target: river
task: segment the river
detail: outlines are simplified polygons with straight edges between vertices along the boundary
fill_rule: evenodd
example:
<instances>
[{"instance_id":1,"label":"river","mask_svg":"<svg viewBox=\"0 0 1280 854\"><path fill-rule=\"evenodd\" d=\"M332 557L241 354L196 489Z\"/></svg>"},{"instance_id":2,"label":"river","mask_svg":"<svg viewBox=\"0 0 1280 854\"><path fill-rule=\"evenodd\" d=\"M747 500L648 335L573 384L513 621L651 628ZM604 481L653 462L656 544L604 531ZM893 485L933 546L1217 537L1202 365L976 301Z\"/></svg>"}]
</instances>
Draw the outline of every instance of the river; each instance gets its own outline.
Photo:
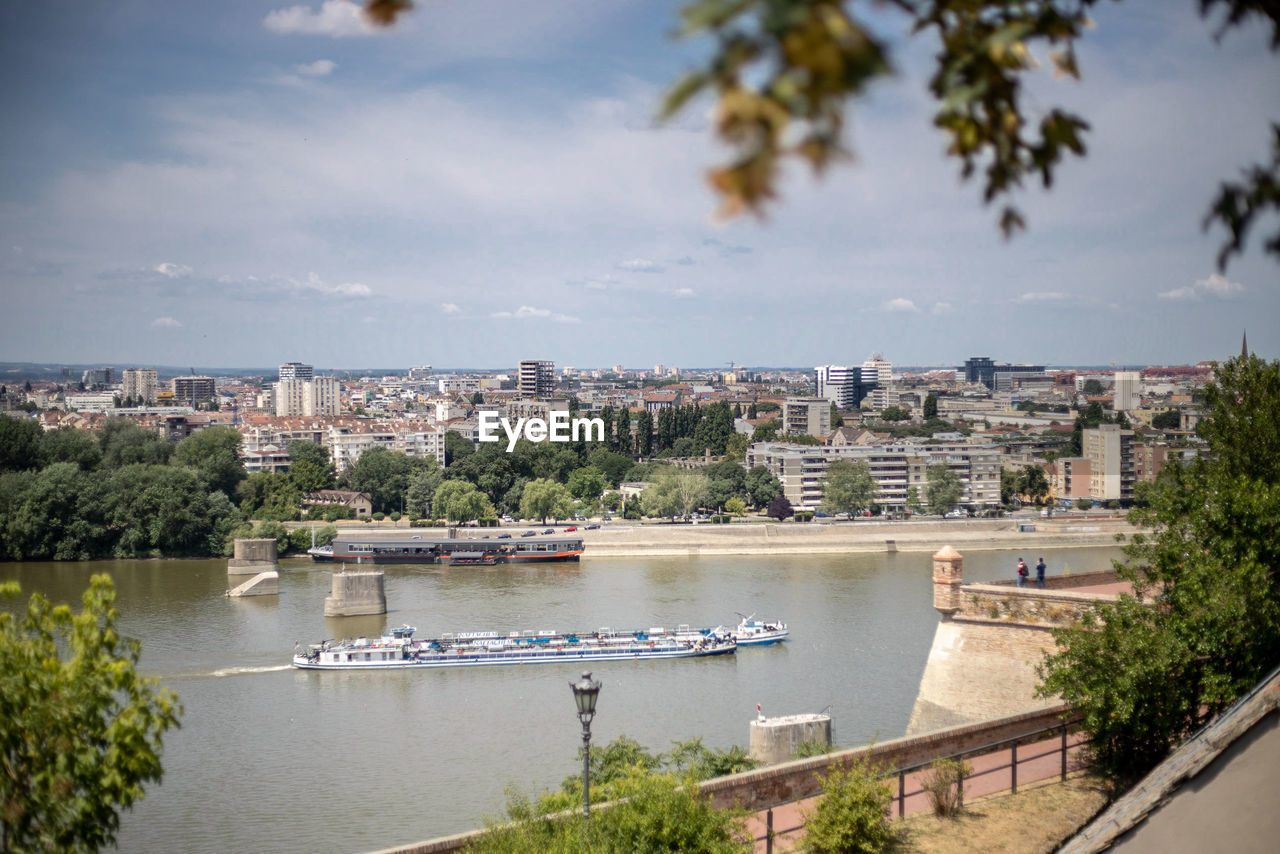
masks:
<instances>
[{"instance_id":1,"label":"river","mask_svg":"<svg viewBox=\"0 0 1280 854\"><path fill-rule=\"evenodd\" d=\"M678 661L594 663L593 674L604 682L592 731L595 746L626 734L657 752L696 736L714 748L746 743L758 702L767 716L830 710L836 742L846 747L903 735L939 616L932 606L927 553L753 557L591 558L576 564L480 567L386 567L387 616L327 620L322 613L333 567L283 560L279 596L228 600L225 561L175 560L0 564L0 576L61 601L78 602L92 572L110 572L118 586L121 629L143 642L142 669L177 691L185 708L181 727L165 739L164 778L122 821L121 852L359 852L471 829L501 812L509 783L534 792L581 771L575 753L581 738L569 682L579 674L572 664L360 673L295 671L287 665L294 643L365 634L408 623L428 635L445 631L622 628L730 623L738 610L789 622L793 635L786 645L740 650L737 655ZM1017 556L1039 557L1025 551L972 551L964 560L967 581L1011 577ZM1107 568L1119 548L1045 550L1051 573Z\"/></svg>"}]
</instances>

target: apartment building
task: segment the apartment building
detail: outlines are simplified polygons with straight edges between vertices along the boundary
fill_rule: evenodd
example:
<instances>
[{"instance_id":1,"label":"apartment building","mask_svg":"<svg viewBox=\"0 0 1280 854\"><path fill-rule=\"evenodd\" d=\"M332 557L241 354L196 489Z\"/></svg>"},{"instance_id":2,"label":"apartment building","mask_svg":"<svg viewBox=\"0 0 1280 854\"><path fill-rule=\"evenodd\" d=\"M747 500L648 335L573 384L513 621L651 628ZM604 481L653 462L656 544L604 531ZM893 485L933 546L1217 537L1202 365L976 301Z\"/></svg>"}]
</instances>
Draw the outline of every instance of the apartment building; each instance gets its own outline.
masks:
<instances>
[{"instance_id":1,"label":"apartment building","mask_svg":"<svg viewBox=\"0 0 1280 854\"><path fill-rule=\"evenodd\" d=\"M1087 457L1065 457L1055 460L1052 471L1049 475L1050 494L1053 498L1072 501L1084 498L1092 498L1091 463Z\"/></svg>"},{"instance_id":2,"label":"apartment building","mask_svg":"<svg viewBox=\"0 0 1280 854\"><path fill-rule=\"evenodd\" d=\"M519 363L517 375L517 388L521 396L537 398L546 397L552 394L555 386L555 366L553 361L535 360L524 360Z\"/></svg>"},{"instance_id":3,"label":"apartment building","mask_svg":"<svg viewBox=\"0 0 1280 854\"><path fill-rule=\"evenodd\" d=\"M1114 376L1114 386L1113 409L1118 412L1128 412L1138 409L1140 404L1141 380L1141 374L1137 371L1115 371Z\"/></svg>"},{"instance_id":4,"label":"apartment building","mask_svg":"<svg viewBox=\"0 0 1280 854\"><path fill-rule=\"evenodd\" d=\"M126 399L141 401L145 404L153 404L157 401L158 385L158 375L155 369L125 369L123 373L121 395Z\"/></svg>"},{"instance_id":5,"label":"apartment building","mask_svg":"<svg viewBox=\"0 0 1280 854\"><path fill-rule=\"evenodd\" d=\"M339 387L336 379L332 377L316 377L309 379L283 379L273 385L273 400L274 408L276 416L326 416L337 415L339 411Z\"/></svg>"},{"instance_id":6,"label":"apartment building","mask_svg":"<svg viewBox=\"0 0 1280 854\"><path fill-rule=\"evenodd\" d=\"M216 393L215 380L208 376L194 375L174 377L171 383L171 389L174 402L191 406L214 399Z\"/></svg>"},{"instance_id":7,"label":"apartment building","mask_svg":"<svg viewBox=\"0 0 1280 854\"><path fill-rule=\"evenodd\" d=\"M313 366L297 362L290 362L279 365L278 379L282 381L291 380L309 380L313 379L315 375Z\"/></svg>"},{"instance_id":8,"label":"apartment building","mask_svg":"<svg viewBox=\"0 0 1280 854\"><path fill-rule=\"evenodd\" d=\"M445 429L423 422L360 422L350 424L330 425L325 443L330 449L331 458L336 471L342 472L356 462L363 453L371 448L380 447L418 457L434 457L442 467L445 461Z\"/></svg>"},{"instance_id":9,"label":"apartment building","mask_svg":"<svg viewBox=\"0 0 1280 854\"><path fill-rule=\"evenodd\" d=\"M818 396L817 398L787 398L782 407L782 418L783 432L787 433L808 435L823 439L831 433L831 401Z\"/></svg>"},{"instance_id":10,"label":"apartment building","mask_svg":"<svg viewBox=\"0 0 1280 854\"><path fill-rule=\"evenodd\" d=\"M1082 453L1090 462L1090 497L1097 501L1132 499L1134 479L1133 443L1134 431L1126 430L1115 424L1103 424L1096 428L1082 430Z\"/></svg>"},{"instance_id":11,"label":"apartment building","mask_svg":"<svg viewBox=\"0 0 1280 854\"><path fill-rule=\"evenodd\" d=\"M920 444L896 442L880 445L804 446L779 443L756 443L747 449L746 467L764 466L780 480L788 500L797 508L816 509L822 500L821 482L831 461L837 459L866 463L878 487L877 504L887 509L904 509L908 491L913 486L923 501L928 481L928 469L935 465L945 465L958 476L964 488L959 504L976 508L1000 505L1000 453L994 445L969 445L937 443Z\"/></svg>"}]
</instances>

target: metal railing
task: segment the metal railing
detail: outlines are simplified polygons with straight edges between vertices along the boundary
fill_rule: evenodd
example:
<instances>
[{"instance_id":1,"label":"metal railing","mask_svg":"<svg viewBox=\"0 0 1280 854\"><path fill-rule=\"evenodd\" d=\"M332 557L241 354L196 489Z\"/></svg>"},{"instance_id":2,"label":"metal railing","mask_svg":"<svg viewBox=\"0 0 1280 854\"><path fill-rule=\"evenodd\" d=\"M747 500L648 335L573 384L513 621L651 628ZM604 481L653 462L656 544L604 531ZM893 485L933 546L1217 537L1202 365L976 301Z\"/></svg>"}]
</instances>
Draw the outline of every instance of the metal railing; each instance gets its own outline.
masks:
<instances>
[{"instance_id":1,"label":"metal railing","mask_svg":"<svg viewBox=\"0 0 1280 854\"><path fill-rule=\"evenodd\" d=\"M895 801L897 818L905 817L908 800L927 795L927 791L920 783L918 776L938 760L962 760L1007 752L1009 757L1005 763L973 770L959 780L959 794L963 796L965 782L983 778L990 779L1007 771L1008 786L991 789L990 793L1007 791L1017 795L1019 766L1054 755L1059 756L1058 778L1065 782L1068 772L1068 753L1083 748L1083 742L1069 743L1069 734L1080 729L1077 722L1045 727L950 754L935 757L927 761L899 767L885 773L882 780L897 780L896 792L892 797L889 815L893 814ZM765 833L754 838L755 843L765 843L765 854L773 854L775 838L793 834L803 829L803 821L793 827L775 828L773 809L813 798L807 796L777 803L765 810ZM908 792L908 778L915 774L915 787ZM1050 747L1050 740L1042 737L1053 734L1059 736ZM1019 745L1033 749L1031 753L1019 752ZM1048 779L1042 775L1031 782Z\"/></svg>"}]
</instances>

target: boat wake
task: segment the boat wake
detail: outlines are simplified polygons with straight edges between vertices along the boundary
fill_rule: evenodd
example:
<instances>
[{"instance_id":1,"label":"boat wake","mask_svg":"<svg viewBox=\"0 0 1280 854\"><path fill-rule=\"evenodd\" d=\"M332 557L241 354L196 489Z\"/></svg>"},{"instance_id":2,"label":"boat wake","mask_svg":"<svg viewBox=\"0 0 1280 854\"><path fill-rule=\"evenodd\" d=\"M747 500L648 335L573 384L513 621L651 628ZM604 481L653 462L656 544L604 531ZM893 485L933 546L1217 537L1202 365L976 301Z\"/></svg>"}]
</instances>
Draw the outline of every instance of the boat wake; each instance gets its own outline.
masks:
<instances>
[{"instance_id":1,"label":"boat wake","mask_svg":"<svg viewBox=\"0 0 1280 854\"><path fill-rule=\"evenodd\" d=\"M282 665L256 666L246 666L225 668L216 670L204 675L215 678L265 673L282 671L292 669L290 664Z\"/></svg>"}]
</instances>

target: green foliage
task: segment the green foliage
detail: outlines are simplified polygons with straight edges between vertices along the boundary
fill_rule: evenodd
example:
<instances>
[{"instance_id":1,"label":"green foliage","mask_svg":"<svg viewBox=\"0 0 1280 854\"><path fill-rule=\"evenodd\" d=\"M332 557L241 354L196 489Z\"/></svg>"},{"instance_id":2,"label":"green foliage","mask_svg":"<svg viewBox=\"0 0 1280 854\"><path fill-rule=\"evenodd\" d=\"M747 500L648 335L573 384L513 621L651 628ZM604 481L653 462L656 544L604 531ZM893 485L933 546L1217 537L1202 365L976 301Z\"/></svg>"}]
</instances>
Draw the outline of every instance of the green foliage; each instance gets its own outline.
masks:
<instances>
[{"instance_id":1,"label":"green foliage","mask_svg":"<svg viewBox=\"0 0 1280 854\"><path fill-rule=\"evenodd\" d=\"M911 416L909 411L899 406L889 406L880 413L881 420L889 422L896 422L910 420Z\"/></svg>"},{"instance_id":2,"label":"green foliage","mask_svg":"<svg viewBox=\"0 0 1280 854\"><path fill-rule=\"evenodd\" d=\"M601 470L592 465L577 469L570 474L567 486L569 494L575 499L594 502L599 499L607 483L605 476Z\"/></svg>"},{"instance_id":3,"label":"green foliage","mask_svg":"<svg viewBox=\"0 0 1280 854\"><path fill-rule=\"evenodd\" d=\"M0 415L0 472L11 471L22 471L39 468L41 464L41 453L42 431L40 425L35 420L14 418L6 415Z\"/></svg>"},{"instance_id":4,"label":"green foliage","mask_svg":"<svg viewBox=\"0 0 1280 854\"><path fill-rule=\"evenodd\" d=\"M936 393L930 392L927 395L923 404L923 417L926 421L932 419L938 418L938 397Z\"/></svg>"},{"instance_id":5,"label":"green foliage","mask_svg":"<svg viewBox=\"0 0 1280 854\"><path fill-rule=\"evenodd\" d=\"M730 497L724 504L724 509L727 514L734 516L744 516L747 508L745 503L741 498L735 497Z\"/></svg>"},{"instance_id":6,"label":"green foliage","mask_svg":"<svg viewBox=\"0 0 1280 854\"><path fill-rule=\"evenodd\" d=\"M455 462L459 461L475 453L475 445L456 431L450 430L445 433L445 461L447 467Z\"/></svg>"},{"instance_id":7,"label":"green foliage","mask_svg":"<svg viewBox=\"0 0 1280 854\"><path fill-rule=\"evenodd\" d=\"M413 518L430 517L435 492L444 481L444 473L434 458L430 458L409 478L405 498L406 512Z\"/></svg>"},{"instance_id":8,"label":"green foliage","mask_svg":"<svg viewBox=\"0 0 1280 854\"><path fill-rule=\"evenodd\" d=\"M807 758L826 755L834 751L834 746L822 741L805 741L798 744L795 751L791 754L791 758Z\"/></svg>"},{"instance_id":9,"label":"green foliage","mask_svg":"<svg viewBox=\"0 0 1280 854\"><path fill-rule=\"evenodd\" d=\"M768 505L784 491L780 482L767 467L758 464L747 472L744 481L744 487L753 505L757 507L764 507Z\"/></svg>"},{"instance_id":10,"label":"green foliage","mask_svg":"<svg viewBox=\"0 0 1280 854\"><path fill-rule=\"evenodd\" d=\"M1084 394L1089 395L1099 395L1104 392L1104 388L1102 382L1095 378L1085 379L1081 389Z\"/></svg>"},{"instance_id":11,"label":"green foliage","mask_svg":"<svg viewBox=\"0 0 1280 854\"><path fill-rule=\"evenodd\" d=\"M40 594L32 594L24 615L0 610L0 758L4 771L0 776L0 849L7 851L94 851L116 844L120 813L143 797L145 785L161 780L163 733L177 725L183 710L175 694L136 672L141 644L121 636L116 626L115 592L108 575L94 575L83 598L83 609L76 615L65 605L54 606ZM0 585L0 595L11 602L20 592L13 582Z\"/></svg>"},{"instance_id":12,"label":"green foliage","mask_svg":"<svg viewBox=\"0 0 1280 854\"><path fill-rule=\"evenodd\" d=\"M232 426L212 426L195 432L175 446L170 459L171 464L193 469L210 491L220 491L229 496L235 495L237 485L248 476L240 456L241 438L239 432Z\"/></svg>"},{"instance_id":13,"label":"green foliage","mask_svg":"<svg viewBox=\"0 0 1280 854\"><path fill-rule=\"evenodd\" d=\"M1178 430L1181 425L1181 412L1175 408L1157 413L1151 419L1151 427L1158 430Z\"/></svg>"},{"instance_id":14,"label":"green foliage","mask_svg":"<svg viewBox=\"0 0 1280 854\"><path fill-rule=\"evenodd\" d=\"M363 452L360 456L343 474L343 480L347 489L369 494L375 512L388 512L402 509L410 479L415 472L429 465L424 458L415 457L380 447L373 447Z\"/></svg>"},{"instance_id":15,"label":"green foliage","mask_svg":"<svg viewBox=\"0 0 1280 854\"><path fill-rule=\"evenodd\" d=\"M880 771L861 759L833 769L825 776L819 776L823 789L823 794L814 809L805 813L805 836L802 850L814 854L875 854L884 850L894 839L894 830L887 816L892 797L890 786L880 779Z\"/></svg>"},{"instance_id":16,"label":"green foliage","mask_svg":"<svg viewBox=\"0 0 1280 854\"><path fill-rule=\"evenodd\" d=\"M932 513L939 514L944 514L955 506L962 496L964 487L959 477L944 464L936 464L928 467L926 471L926 500Z\"/></svg>"},{"instance_id":17,"label":"green foliage","mask_svg":"<svg viewBox=\"0 0 1280 854\"><path fill-rule=\"evenodd\" d=\"M853 513L872 507L878 492L878 488L867 463L863 461L852 462L844 459L836 459L829 463L827 470L820 483L823 495L821 506L824 511L833 513L844 512Z\"/></svg>"},{"instance_id":18,"label":"green foliage","mask_svg":"<svg viewBox=\"0 0 1280 854\"><path fill-rule=\"evenodd\" d=\"M1076 507L1083 511L1092 509L1093 505L1093 500L1088 498L1079 498L1076 502Z\"/></svg>"},{"instance_id":19,"label":"green foliage","mask_svg":"<svg viewBox=\"0 0 1280 854\"><path fill-rule=\"evenodd\" d=\"M524 484L520 501L520 517L529 519L538 518L544 525L548 517L559 519L572 515L573 506L571 496L565 487L549 479L539 478Z\"/></svg>"},{"instance_id":20,"label":"green foliage","mask_svg":"<svg viewBox=\"0 0 1280 854\"><path fill-rule=\"evenodd\" d=\"M285 554L289 549L292 542L290 532L282 522L268 520L260 522L255 525L250 536L259 539L275 539L277 543L277 550L279 554ZM307 540L309 545L309 534Z\"/></svg>"},{"instance_id":21,"label":"green foliage","mask_svg":"<svg viewBox=\"0 0 1280 854\"><path fill-rule=\"evenodd\" d=\"M102 452L101 468L114 469L136 463L167 464L175 444L152 431L145 430L132 421L124 418L108 418L99 430L98 439Z\"/></svg>"},{"instance_id":22,"label":"green foliage","mask_svg":"<svg viewBox=\"0 0 1280 854\"><path fill-rule=\"evenodd\" d=\"M751 443L775 441L781 429L782 425L780 420L771 420L757 424L753 430L751 438Z\"/></svg>"},{"instance_id":23,"label":"green foliage","mask_svg":"<svg viewBox=\"0 0 1280 854\"><path fill-rule=\"evenodd\" d=\"M83 471L90 471L98 467L102 459L102 452L96 439L87 431L66 427L61 427L43 434L42 441L42 458L45 464L60 462L73 462ZM0 436L0 447L4 447L4 439ZM0 463L0 471L4 468Z\"/></svg>"},{"instance_id":24,"label":"green foliage","mask_svg":"<svg viewBox=\"0 0 1280 854\"><path fill-rule=\"evenodd\" d=\"M942 817L953 817L963 809L963 781L973 771L972 766L960 759L945 758L933 761L930 765L930 770L923 776L921 784L928 797L935 814Z\"/></svg>"},{"instance_id":25,"label":"green foliage","mask_svg":"<svg viewBox=\"0 0 1280 854\"><path fill-rule=\"evenodd\" d=\"M461 523L485 517L494 516L496 511L488 498L469 482L457 480L448 480L441 484L434 495L432 505L434 515Z\"/></svg>"},{"instance_id":26,"label":"green foliage","mask_svg":"<svg viewBox=\"0 0 1280 854\"><path fill-rule=\"evenodd\" d=\"M702 472L689 470L677 470L671 473L663 475L642 493L641 500L646 515L653 517L663 517L685 515L704 505L708 498L709 479Z\"/></svg>"},{"instance_id":27,"label":"green foliage","mask_svg":"<svg viewBox=\"0 0 1280 854\"><path fill-rule=\"evenodd\" d=\"M1043 468L1037 465L1028 465L1023 467L1017 475L1017 492L1038 504L1043 502L1049 493L1049 484Z\"/></svg>"},{"instance_id":28,"label":"green foliage","mask_svg":"<svg viewBox=\"0 0 1280 854\"><path fill-rule=\"evenodd\" d=\"M697 780L704 780L739 773L759 767L761 763L749 755L745 748L735 745L727 749L719 750L706 747L699 737L687 741L674 743L672 749L666 756L667 763L681 776L689 776Z\"/></svg>"},{"instance_id":29,"label":"green foliage","mask_svg":"<svg viewBox=\"0 0 1280 854\"><path fill-rule=\"evenodd\" d=\"M1057 650L1043 665L1041 693L1060 696L1082 714L1097 767L1114 778L1127 781L1143 774L1179 743L1259 681L1280 659L1280 583L1274 569L1280 565L1280 402L1280 364L1251 357L1225 362L1205 396L1206 416L1200 427L1212 453L1187 465L1169 464L1147 494L1149 506L1131 511L1130 520L1152 533L1133 537L1120 575L1134 583L1135 594L1101 606L1078 626L1056 632Z\"/></svg>"},{"instance_id":30,"label":"green foliage","mask_svg":"<svg viewBox=\"0 0 1280 854\"><path fill-rule=\"evenodd\" d=\"M791 502L780 491L768 504L766 510L766 515L777 520L781 521L792 515L793 509Z\"/></svg>"},{"instance_id":31,"label":"green foliage","mask_svg":"<svg viewBox=\"0 0 1280 854\"><path fill-rule=\"evenodd\" d=\"M242 513L248 518L282 521L290 521L297 518L303 496L290 474L274 472L255 472L240 483L237 492Z\"/></svg>"}]
</instances>

